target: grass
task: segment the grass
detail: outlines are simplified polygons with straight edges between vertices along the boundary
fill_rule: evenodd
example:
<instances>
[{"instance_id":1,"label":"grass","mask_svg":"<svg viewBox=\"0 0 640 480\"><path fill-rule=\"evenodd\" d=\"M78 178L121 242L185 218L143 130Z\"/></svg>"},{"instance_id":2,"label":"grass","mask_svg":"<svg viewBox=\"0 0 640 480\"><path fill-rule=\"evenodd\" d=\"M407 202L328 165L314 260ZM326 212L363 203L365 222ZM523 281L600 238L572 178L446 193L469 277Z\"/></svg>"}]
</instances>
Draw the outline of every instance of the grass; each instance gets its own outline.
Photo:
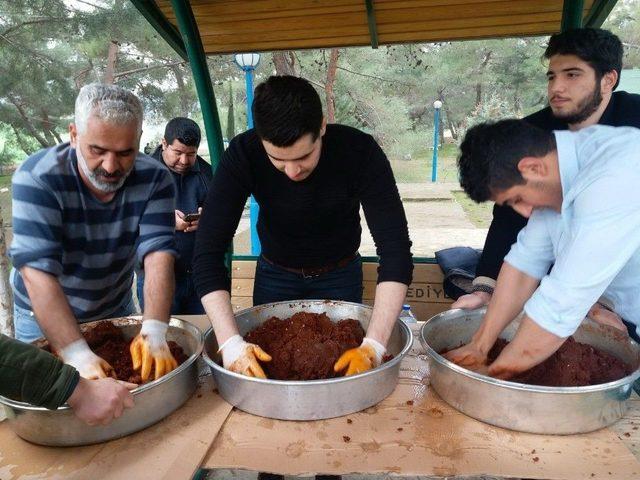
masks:
<instances>
[{"instance_id":1,"label":"grass","mask_svg":"<svg viewBox=\"0 0 640 480\"><path fill-rule=\"evenodd\" d=\"M486 202L479 204L469 198L463 190L457 190L452 192L455 199L461 206L469 219L476 227L483 228L488 228L492 219L493 202Z\"/></svg>"},{"instance_id":2,"label":"grass","mask_svg":"<svg viewBox=\"0 0 640 480\"><path fill-rule=\"evenodd\" d=\"M413 183L430 182L432 174L432 162L433 154L432 149L428 151L424 150L413 156L411 160L394 159L390 159L395 178L397 183ZM457 182L458 178L456 165L457 151L457 146L447 144L440 148L438 152L437 179L440 182Z\"/></svg>"},{"instance_id":3,"label":"grass","mask_svg":"<svg viewBox=\"0 0 640 480\"><path fill-rule=\"evenodd\" d=\"M11 224L12 213L11 202L11 193L10 189L11 185L11 176L9 175L7 176L0 176L0 189L4 188L8 188L10 190L6 192L0 192L0 213L2 217L3 223L5 226Z\"/></svg>"}]
</instances>

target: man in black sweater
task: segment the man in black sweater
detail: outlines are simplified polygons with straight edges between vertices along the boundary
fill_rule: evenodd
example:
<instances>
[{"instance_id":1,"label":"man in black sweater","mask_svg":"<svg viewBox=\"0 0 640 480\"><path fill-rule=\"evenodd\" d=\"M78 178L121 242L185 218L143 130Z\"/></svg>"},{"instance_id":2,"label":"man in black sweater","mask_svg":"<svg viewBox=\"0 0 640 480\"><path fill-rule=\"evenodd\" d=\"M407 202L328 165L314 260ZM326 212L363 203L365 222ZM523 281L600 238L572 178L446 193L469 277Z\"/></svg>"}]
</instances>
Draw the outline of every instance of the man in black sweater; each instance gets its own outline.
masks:
<instances>
[{"instance_id":1,"label":"man in black sweater","mask_svg":"<svg viewBox=\"0 0 640 480\"><path fill-rule=\"evenodd\" d=\"M253 194L260 207L257 227L262 249L257 265L254 286L254 304L299 299L334 299L362 303L362 268L358 249L361 241L360 210L362 206L380 258L374 309L366 336L361 346L345 353L335 365L336 371L345 370L347 375L361 372L379 365L411 281L413 266L406 218L389 162L381 149L371 136L353 128L335 124L327 125L323 116L320 98L310 83L303 79L289 76L273 76L256 88L253 109L255 128L232 139L214 176L197 232L194 260L194 282L218 340L225 368L247 375L265 377L257 360L267 361L271 358L257 346L246 343L238 333L230 301L230 278L224 263L224 255L236 229L248 196Z\"/></svg>"},{"instance_id":2,"label":"man in black sweater","mask_svg":"<svg viewBox=\"0 0 640 480\"><path fill-rule=\"evenodd\" d=\"M614 91L618 84L622 63L623 48L619 38L607 30L584 28L570 30L551 36L544 57L550 61L547 74L549 106L525 118L529 123L547 130L577 130L596 124L640 127L640 95ZM527 224L527 219L508 206L494 205L493 218L476 271L473 293L460 297L451 308L477 308L489 303L504 257L516 241L518 233ZM596 304L590 313L593 318L623 328L620 321Z\"/></svg>"}]
</instances>

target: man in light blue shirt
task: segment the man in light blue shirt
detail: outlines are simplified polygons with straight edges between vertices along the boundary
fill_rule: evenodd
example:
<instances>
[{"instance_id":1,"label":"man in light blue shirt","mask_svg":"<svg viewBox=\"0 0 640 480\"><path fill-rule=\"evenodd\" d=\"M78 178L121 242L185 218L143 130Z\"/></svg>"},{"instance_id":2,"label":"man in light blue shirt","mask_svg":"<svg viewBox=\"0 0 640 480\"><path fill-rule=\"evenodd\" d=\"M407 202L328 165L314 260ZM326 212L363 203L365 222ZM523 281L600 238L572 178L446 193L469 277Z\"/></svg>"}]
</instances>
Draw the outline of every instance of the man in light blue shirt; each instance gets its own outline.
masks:
<instances>
[{"instance_id":1,"label":"man in light blue shirt","mask_svg":"<svg viewBox=\"0 0 640 480\"><path fill-rule=\"evenodd\" d=\"M613 301L615 312L637 328L640 324L640 155L640 130L629 127L594 126L577 132L566 131L546 132L519 120L505 120L495 123L481 124L469 130L462 144L458 163L462 187L473 200L480 202L490 199L501 205L509 205L529 220L505 259L497 280L497 286L482 324L470 343L447 354L447 358L462 366L483 371L488 352L503 329L524 309L525 315L516 336L487 370L490 376L509 378L538 364L553 354L578 327L593 304L603 295Z\"/></svg>"}]
</instances>

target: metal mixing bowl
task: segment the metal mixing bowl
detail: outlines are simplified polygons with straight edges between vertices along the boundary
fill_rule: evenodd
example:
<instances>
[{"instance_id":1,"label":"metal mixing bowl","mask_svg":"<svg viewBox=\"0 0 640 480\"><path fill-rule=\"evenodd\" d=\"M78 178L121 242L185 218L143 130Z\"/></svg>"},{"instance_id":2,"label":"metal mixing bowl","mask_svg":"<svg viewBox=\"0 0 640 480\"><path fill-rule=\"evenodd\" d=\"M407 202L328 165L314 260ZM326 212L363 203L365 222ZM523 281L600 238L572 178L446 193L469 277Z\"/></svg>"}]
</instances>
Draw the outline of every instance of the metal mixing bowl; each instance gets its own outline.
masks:
<instances>
[{"instance_id":1,"label":"metal mixing bowl","mask_svg":"<svg viewBox=\"0 0 640 480\"><path fill-rule=\"evenodd\" d=\"M396 388L401 360L411 347L413 339L411 331L403 322L397 321L389 340L387 352L395 357L379 367L358 375L321 380L299 381L287 381L251 378L222 368L221 356L217 353L218 345L212 329L205 333L204 359L211 369L220 393L225 400L243 411L265 417L288 420L312 420L336 417L356 412L377 404L385 398ZM307 300L273 303L249 308L235 314L240 334L244 335L273 316L285 319L298 312L326 313L333 322L348 318L358 320L366 331L372 311L371 307L349 302L321 300Z\"/></svg>"},{"instance_id":2,"label":"metal mixing bowl","mask_svg":"<svg viewBox=\"0 0 640 480\"><path fill-rule=\"evenodd\" d=\"M474 418L490 424L518 431L547 434L571 434L588 432L602 428L615 422L624 414L633 383L640 375L640 346L624 333L610 327L604 327L586 318L574 335L576 341L592 345L617 357L633 367L633 373L619 380L603 384L583 387L544 387L499 380L470 371L447 360L437 353L468 343L480 324L486 312L485 308L477 310L450 310L432 317L421 329L420 340L429 357L431 386L445 401L458 410ZM512 340L519 324L518 318L506 328L500 338Z\"/></svg>"},{"instance_id":3,"label":"metal mixing bowl","mask_svg":"<svg viewBox=\"0 0 640 480\"><path fill-rule=\"evenodd\" d=\"M135 404L133 408L125 410L122 416L107 426L89 426L77 418L70 407L65 405L55 410L49 410L13 400L0 396L0 404L4 404L7 412L9 425L15 433L24 439L37 444L52 446L77 446L98 443L125 436L145 428L163 419L182 405L196 389L198 375L196 361L202 351L203 341L202 331L191 324L172 317L166 339L175 341L181 346L188 357L186 361L176 369L159 379L140 386L132 391ZM111 319L114 324L123 330L124 336L128 339L133 338L140 331L141 317ZM91 328L96 322L89 322L81 325L81 329ZM44 340L33 342L42 345Z\"/></svg>"}]
</instances>

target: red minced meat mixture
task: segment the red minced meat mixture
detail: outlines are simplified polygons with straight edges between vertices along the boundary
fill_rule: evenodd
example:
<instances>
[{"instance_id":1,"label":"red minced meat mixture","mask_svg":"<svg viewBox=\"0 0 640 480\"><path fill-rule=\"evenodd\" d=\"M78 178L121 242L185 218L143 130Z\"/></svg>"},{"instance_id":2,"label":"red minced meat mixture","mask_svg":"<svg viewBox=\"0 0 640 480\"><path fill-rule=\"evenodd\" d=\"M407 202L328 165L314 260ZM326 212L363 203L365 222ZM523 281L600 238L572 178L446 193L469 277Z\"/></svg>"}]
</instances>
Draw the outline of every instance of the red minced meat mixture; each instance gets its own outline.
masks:
<instances>
[{"instance_id":1,"label":"red minced meat mixture","mask_svg":"<svg viewBox=\"0 0 640 480\"><path fill-rule=\"evenodd\" d=\"M333 366L342 353L349 349L360 346L365 333L359 321L352 319L345 319L334 324L325 313L298 312L288 319L273 317L251 331L244 337L247 342L257 344L272 357L272 361L261 363L268 378L280 380L307 380L324 379L342 376L344 372L334 373Z\"/></svg>"},{"instance_id":2,"label":"red minced meat mixture","mask_svg":"<svg viewBox=\"0 0 640 480\"><path fill-rule=\"evenodd\" d=\"M132 360L129 347L132 340L126 340L121 330L109 321L103 321L98 323L93 327L84 332L83 335L92 351L110 364L114 369L117 379L138 384L143 384L139 371L134 370L132 366ZM168 341L168 345L172 354L179 365L183 363L188 358L181 347L176 342ZM153 381L153 370L152 368L151 376L148 381Z\"/></svg>"},{"instance_id":3,"label":"red minced meat mixture","mask_svg":"<svg viewBox=\"0 0 640 480\"><path fill-rule=\"evenodd\" d=\"M529 370L520 374L511 381L532 385L562 387L595 385L618 380L628 375L633 371L631 367L613 355L587 344L576 342L573 337L569 337L559 349L545 361ZM499 338L490 351L488 357L490 363L495 360L508 343L506 340Z\"/></svg>"}]
</instances>

